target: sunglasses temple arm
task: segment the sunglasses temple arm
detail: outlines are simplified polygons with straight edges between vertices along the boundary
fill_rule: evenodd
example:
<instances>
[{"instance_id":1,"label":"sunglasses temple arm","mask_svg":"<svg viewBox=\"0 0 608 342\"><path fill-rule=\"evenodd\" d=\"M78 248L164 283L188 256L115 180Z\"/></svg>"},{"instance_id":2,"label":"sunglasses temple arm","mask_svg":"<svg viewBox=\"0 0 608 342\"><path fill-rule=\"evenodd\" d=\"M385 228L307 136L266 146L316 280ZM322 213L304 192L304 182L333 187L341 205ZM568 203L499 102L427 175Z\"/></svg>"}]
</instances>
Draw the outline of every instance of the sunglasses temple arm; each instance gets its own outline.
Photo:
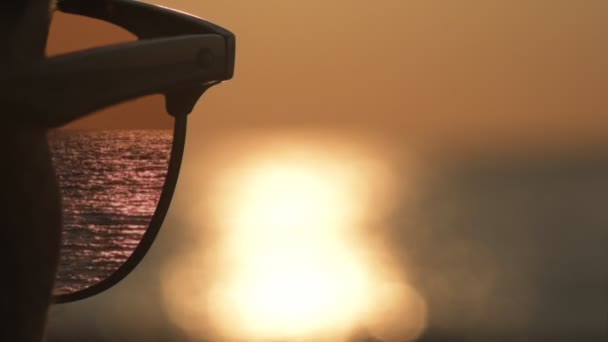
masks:
<instances>
[{"instance_id":1,"label":"sunglasses temple arm","mask_svg":"<svg viewBox=\"0 0 608 342\"><path fill-rule=\"evenodd\" d=\"M31 116L23 119L29 122L44 127L58 127L92 112L124 101L151 94L165 94L167 98L167 108L171 115L183 115L188 113L205 90L211 86L227 79L226 43L222 37L217 35L192 35L139 41L72 53L47 59L27 74L6 83L10 88L3 92L4 100L26 108Z\"/></svg>"},{"instance_id":2,"label":"sunglasses temple arm","mask_svg":"<svg viewBox=\"0 0 608 342\"><path fill-rule=\"evenodd\" d=\"M205 34L212 33L219 34L225 37L234 35L221 27L189 14L164 7L140 1L126 0L59 0L57 8L62 12L90 17L108 22L124 28L142 39L181 35L186 34Z\"/></svg>"},{"instance_id":3,"label":"sunglasses temple arm","mask_svg":"<svg viewBox=\"0 0 608 342\"><path fill-rule=\"evenodd\" d=\"M121 27L135 35L142 40L146 39L195 34L218 34L226 40L227 50L227 59L233 63L228 63L228 79L232 78L234 71L234 64L236 49L236 38L232 32L210 22L189 14L164 7L140 1L126 0L60 0L57 6L58 10L66 13L84 16L108 22Z\"/></svg>"}]
</instances>

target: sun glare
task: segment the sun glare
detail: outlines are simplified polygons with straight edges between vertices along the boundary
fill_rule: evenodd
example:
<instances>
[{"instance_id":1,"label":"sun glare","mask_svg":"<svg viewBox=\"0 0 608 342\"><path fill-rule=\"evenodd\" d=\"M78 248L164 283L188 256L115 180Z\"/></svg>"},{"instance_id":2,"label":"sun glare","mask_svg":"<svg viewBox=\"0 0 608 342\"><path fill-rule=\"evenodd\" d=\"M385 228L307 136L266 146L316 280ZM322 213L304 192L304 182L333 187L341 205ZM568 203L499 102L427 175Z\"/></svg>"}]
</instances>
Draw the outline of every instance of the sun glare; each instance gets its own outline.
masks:
<instances>
[{"instance_id":1,"label":"sun glare","mask_svg":"<svg viewBox=\"0 0 608 342\"><path fill-rule=\"evenodd\" d=\"M212 327L226 340L269 341L343 341L358 328L372 326L395 305L418 310L409 320L419 329L424 310L418 304L412 305L411 294L387 285L386 274L371 252L372 248L365 237L369 232L366 221L370 211L380 211L389 198L379 190L376 180L381 179L386 183L386 175L374 160L320 148L276 145L258 149L266 153L244 153L245 157L222 169L212 183L211 189L213 202L209 210L214 233L213 243L206 243L206 267L213 270L200 296L201 305L206 307Z\"/></svg>"},{"instance_id":2,"label":"sun glare","mask_svg":"<svg viewBox=\"0 0 608 342\"><path fill-rule=\"evenodd\" d=\"M348 203L345 203L347 193L339 174L332 170L323 170L313 164L304 168L296 162L285 165L276 162L269 165L261 165L242 176L242 190L238 192L238 203L242 206L237 215L237 219L241 222L235 222L239 229L249 229L252 222L266 230L271 230L276 233L280 231L290 231L306 229L318 230L341 224L346 214Z\"/></svg>"},{"instance_id":3,"label":"sun glare","mask_svg":"<svg viewBox=\"0 0 608 342\"><path fill-rule=\"evenodd\" d=\"M285 338L300 336L330 329L343 329L365 310L369 279L366 267L351 239L344 235L347 231L356 232L356 203L358 196L355 172L328 159L293 156L279 159L261 160L239 169L240 173L224 181L238 190L226 199L227 206L220 219L228 228L222 242L222 251L229 269L224 280L215 287L213 300L218 301L217 307L226 307L228 316L241 318L240 326L251 336L262 338L280 337Z\"/></svg>"}]
</instances>

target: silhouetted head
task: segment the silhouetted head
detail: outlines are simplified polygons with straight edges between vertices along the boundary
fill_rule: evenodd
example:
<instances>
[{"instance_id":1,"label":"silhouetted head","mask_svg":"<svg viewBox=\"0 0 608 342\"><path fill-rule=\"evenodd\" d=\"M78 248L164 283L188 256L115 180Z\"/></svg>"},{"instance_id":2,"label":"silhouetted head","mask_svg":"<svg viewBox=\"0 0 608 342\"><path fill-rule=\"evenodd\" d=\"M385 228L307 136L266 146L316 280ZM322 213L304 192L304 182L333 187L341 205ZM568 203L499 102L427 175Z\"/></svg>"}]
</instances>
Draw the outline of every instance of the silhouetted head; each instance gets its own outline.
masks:
<instances>
[{"instance_id":1,"label":"silhouetted head","mask_svg":"<svg viewBox=\"0 0 608 342\"><path fill-rule=\"evenodd\" d=\"M0 341L38 341L42 339L47 309L49 304L59 250L60 232L60 201L46 139L46 129L31 124L22 119L28 116L27 109L12 104L6 100L0 100L2 107L2 120L0 126L1 190L0 199L0 268L3 272L0 284ZM9 0L2 3L0 13L0 73L2 92L6 93L11 86L6 77L9 72L26 69L34 63L44 58L44 48L49 22L49 0Z\"/></svg>"},{"instance_id":2,"label":"silhouetted head","mask_svg":"<svg viewBox=\"0 0 608 342\"><path fill-rule=\"evenodd\" d=\"M4 109L0 137L2 198L0 213L2 219L0 265L4 271L0 299L1 311L0 341L39 341L42 337L46 313L50 300L59 252L61 229L60 197L47 142L47 129L64 125L104 108L152 94L164 94L166 111L175 118L175 136L172 152L172 165L165 186L170 183L171 195L175 185L185 138L186 118L202 94L210 87L233 77L235 56L235 38L232 33L210 22L179 12L137 1L123 0L9 0L0 7L0 103ZM45 57L45 50L51 16L55 7L61 11L108 22L128 30L140 39L133 42L76 51L56 56ZM131 256L124 271L91 291L71 298L57 297L59 302L84 298L106 289L124 277L144 256L160 227L161 218L138 249ZM170 199L170 193L162 203L165 213Z\"/></svg>"}]
</instances>

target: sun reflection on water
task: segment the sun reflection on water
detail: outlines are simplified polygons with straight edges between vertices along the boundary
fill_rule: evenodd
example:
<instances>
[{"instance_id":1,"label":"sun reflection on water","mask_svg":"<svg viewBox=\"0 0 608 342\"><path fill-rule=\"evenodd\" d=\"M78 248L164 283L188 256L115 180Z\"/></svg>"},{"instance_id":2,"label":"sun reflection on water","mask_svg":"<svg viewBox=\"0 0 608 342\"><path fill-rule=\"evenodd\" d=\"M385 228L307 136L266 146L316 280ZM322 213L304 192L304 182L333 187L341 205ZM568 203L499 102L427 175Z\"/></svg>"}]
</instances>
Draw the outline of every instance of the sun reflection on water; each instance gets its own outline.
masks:
<instances>
[{"instance_id":1,"label":"sun reflection on water","mask_svg":"<svg viewBox=\"0 0 608 342\"><path fill-rule=\"evenodd\" d=\"M330 144L295 144L280 140L271 143L257 144L245 143L232 153L234 157L220 166L205 184L210 196L203 211L209 228L199 250L175 260L166 267L164 291L168 308L174 320L192 334L207 336L212 335L227 340L344 341L361 327L388 341L395 337L401 340L417 336L424 328L426 313L424 301L405 281L405 274L382 263L369 236L373 234L373 222L391 205L390 172L385 162L350 145ZM200 267L194 269L183 266L196 264ZM205 164L218 166L217 161Z\"/></svg>"}]
</instances>

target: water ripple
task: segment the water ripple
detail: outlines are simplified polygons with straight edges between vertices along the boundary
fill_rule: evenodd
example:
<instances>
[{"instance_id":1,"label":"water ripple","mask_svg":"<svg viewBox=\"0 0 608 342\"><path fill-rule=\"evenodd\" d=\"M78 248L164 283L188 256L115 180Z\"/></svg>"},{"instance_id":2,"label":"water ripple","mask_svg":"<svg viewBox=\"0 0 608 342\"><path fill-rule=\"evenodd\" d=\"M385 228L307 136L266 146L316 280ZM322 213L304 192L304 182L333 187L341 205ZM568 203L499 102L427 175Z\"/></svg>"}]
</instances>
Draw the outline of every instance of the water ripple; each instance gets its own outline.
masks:
<instances>
[{"instance_id":1,"label":"water ripple","mask_svg":"<svg viewBox=\"0 0 608 342\"><path fill-rule=\"evenodd\" d=\"M139 242L155 210L166 174L173 132L166 130L129 130L83 131L56 130L49 134L49 142L62 196L64 211L64 229L62 235L63 240L59 268L54 293L72 292L92 285L108 276L127 259Z\"/></svg>"}]
</instances>

